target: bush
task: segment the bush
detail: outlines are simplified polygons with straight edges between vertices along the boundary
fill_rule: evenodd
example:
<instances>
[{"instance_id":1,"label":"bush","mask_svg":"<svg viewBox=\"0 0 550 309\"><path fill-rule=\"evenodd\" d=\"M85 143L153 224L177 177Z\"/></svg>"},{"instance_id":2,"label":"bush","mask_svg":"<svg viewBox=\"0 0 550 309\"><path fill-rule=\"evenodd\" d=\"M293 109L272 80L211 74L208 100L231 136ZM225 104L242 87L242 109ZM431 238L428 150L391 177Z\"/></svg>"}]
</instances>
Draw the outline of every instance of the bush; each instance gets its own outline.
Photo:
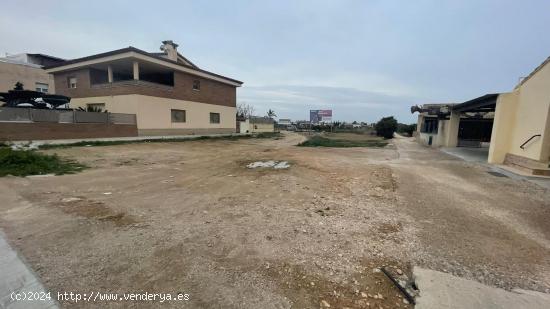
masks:
<instances>
[{"instance_id":1,"label":"bush","mask_svg":"<svg viewBox=\"0 0 550 309\"><path fill-rule=\"evenodd\" d=\"M82 170L85 166L74 161L66 160L60 158L56 155L48 155L30 150L13 150L7 147L2 147L0 150L0 178L7 175L20 176L50 174L56 174L56 175L72 173Z\"/></svg>"},{"instance_id":2,"label":"bush","mask_svg":"<svg viewBox=\"0 0 550 309\"><path fill-rule=\"evenodd\" d=\"M397 128L397 132L403 134L405 134L409 136L412 136L414 131L416 131L416 124L408 124L410 125L399 123Z\"/></svg>"},{"instance_id":3,"label":"bush","mask_svg":"<svg viewBox=\"0 0 550 309\"><path fill-rule=\"evenodd\" d=\"M297 146L308 147L338 147L342 148L353 147L383 147L387 145L387 142L380 140L374 140L356 141L341 139L331 139L319 136L313 136L306 141L299 144Z\"/></svg>"},{"instance_id":4,"label":"bush","mask_svg":"<svg viewBox=\"0 0 550 309\"><path fill-rule=\"evenodd\" d=\"M375 129L378 136L381 136L385 138L385 139L389 139L393 138L394 131L395 132L396 132L398 124L397 120L392 116L388 117L385 117L378 121L375 125Z\"/></svg>"}]
</instances>

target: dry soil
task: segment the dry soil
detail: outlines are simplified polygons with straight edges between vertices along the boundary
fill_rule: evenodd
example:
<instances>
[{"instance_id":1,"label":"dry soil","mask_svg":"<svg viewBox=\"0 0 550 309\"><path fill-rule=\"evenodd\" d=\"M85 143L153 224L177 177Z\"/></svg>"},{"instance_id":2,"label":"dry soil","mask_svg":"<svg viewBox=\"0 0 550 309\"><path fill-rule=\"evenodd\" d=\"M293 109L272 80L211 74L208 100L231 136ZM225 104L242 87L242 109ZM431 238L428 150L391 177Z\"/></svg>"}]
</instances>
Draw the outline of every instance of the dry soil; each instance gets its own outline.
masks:
<instances>
[{"instance_id":1,"label":"dry soil","mask_svg":"<svg viewBox=\"0 0 550 309\"><path fill-rule=\"evenodd\" d=\"M184 302L60 302L63 307L136 308L320 308L410 308L400 293L377 268L384 267L405 281L413 264L446 272L494 286L510 289L515 287L549 292L550 282L550 193L531 183L488 174L486 167L458 160L436 150L420 146L409 139L398 138L385 148L310 148L294 146L305 137L287 132L282 139L250 139L234 141L199 141L53 149L46 152L76 159L92 167L79 174L50 177L0 178L0 226L10 242L24 257L51 292L131 292L188 293L191 300ZM247 169L247 163L264 160L289 161L289 169Z\"/></svg>"}]
</instances>

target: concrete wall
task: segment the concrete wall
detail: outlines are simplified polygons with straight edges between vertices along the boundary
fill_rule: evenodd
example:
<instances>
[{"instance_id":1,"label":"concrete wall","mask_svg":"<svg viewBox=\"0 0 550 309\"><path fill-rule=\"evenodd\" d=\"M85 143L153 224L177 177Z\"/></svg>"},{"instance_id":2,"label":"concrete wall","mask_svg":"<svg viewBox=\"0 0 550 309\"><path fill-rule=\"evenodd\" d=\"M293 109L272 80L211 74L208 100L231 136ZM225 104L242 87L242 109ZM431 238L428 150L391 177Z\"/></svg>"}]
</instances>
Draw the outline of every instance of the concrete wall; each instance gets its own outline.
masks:
<instances>
[{"instance_id":1,"label":"concrete wall","mask_svg":"<svg viewBox=\"0 0 550 309\"><path fill-rule=\"evenodd\" d=\"M514 134L514 129L516 126L516 121L515 117L518 103L518 92L514 92L510 93L506 93L498 95L492 130L490 148L489 146L488 162L495 164L503 164L505 157L512 145L512 137Z\"/></svg>"},{"instance_id":2,"label":"concrete wall","mask_svg":"<svg viewBox=\"0 0 550 309\"><path fill-rule=\"evenodd\" d=\"M254 133L269 132L273 132L275 131L274 127L274 123L250 123L249 120L245 120L247 121L240 122L240 133Z\"/></svg>"},{"instance_id":3,"label":"concrete wall","mask_svg":"<svg viewBox=\"0 0 550 309\"><path fill-rule=\"evenodd\" d=\"M515 113L515 123L509 152L513 154L529 158L534 160L545 161L549 160L548 155L548 147L550 147L550 137L546 131L549 119L550 99L550 64L547 64L531 77L522 85L518 88L518 101ZM542 134L542 138L537 138L521 149L519 147L522 143L535 134Z\"/></svg>"},{"instance_id":4,"label":"concrete wall","mask_svg":"<svg viewBox=\"0 0 550 309\"><path fill-rule=\"evenodd\" d=\"M438 120L438 133L432 133L420 132L423 125L425 118L435 118L433 117L427 117L423 114L419 114L417 122L416 140L421 144L428 146L430 137L432 138L432 142L431 147L439 147L445 145L446 136L447 132L448 122L447 120Z\"/></svg>"},{"instance_id":5,"label":"concrete wall","mask_svg":"<svg viewBox=\"0 0 550 309\"><path fill-rule=\"evenodd\" d=\"M0 141L17 141L40 140L63 139L95 138L110 137L130 137L139 135L135 125L119 124L78 123L50 123L44 122L40 123L6 122L0 122Z\"/></svg>"},{"instance_id":6,"label":"concrete wall","mask_svg":"<svg viewBox=\"0 0 550 309\"><path fill-rule=\"evenodd\" d=\"M550 63L541 68L537 72L511 93L502 94L498 97L489 155L489 162L499 164L504 162L506 153L537 161L546 162L550 161ZM531 137L537 134L543 135L535 138L521 149L520 146Z\"/></svg>"},{"instance_id":7,"label":"concrete wall","mask_svg":"<svg viewBox=\"0 0 550 309\"><path fill-rule=\"evenodd\" d=\"M37 82L40 83L48 84L49 88L48 93L55 93L54 81L53 76L47 73L41 68L31 65L17 64L6 62L0 60L0 92L5 92L14 88L15 83L19 81L24 84L24 90L35 90Z\"/></svg>"},{"instance_id":8,"label":"concrete wall","mask_svg":"<svg viewBox=\"0 0 550 309\"><path fill-rule=\"evenodd\" d=\"M86 107L86 104L94 104L101 103L105 104L105 109L113 113L123 113L136 114L138 131L140 135L169 135L192 134L225 133L234 133L236 129L236 108L232 107L179 100L134 94L130 95L106 96L99 97L79 98L71 99L71 108ZM186 122L182 123L172 123L171 118L171 109L186 110ZM216 124L210 123L210 112L216 113L220 113L220 123Z\"/></svg>"},{"instance_id":9,"label":"concrete wall","mask_svg":"<svg viewBox=\"0 0 550 309\"><path fill-rule=\"evenodd\" d=\"M429 138L432 137L432 147L438 147L439 145L438 140L438 136L437 134L427 133L418 133L417 136L417 141L422 144L427 146L428 144L429 146Z\"/></svg>"}]
</instances>

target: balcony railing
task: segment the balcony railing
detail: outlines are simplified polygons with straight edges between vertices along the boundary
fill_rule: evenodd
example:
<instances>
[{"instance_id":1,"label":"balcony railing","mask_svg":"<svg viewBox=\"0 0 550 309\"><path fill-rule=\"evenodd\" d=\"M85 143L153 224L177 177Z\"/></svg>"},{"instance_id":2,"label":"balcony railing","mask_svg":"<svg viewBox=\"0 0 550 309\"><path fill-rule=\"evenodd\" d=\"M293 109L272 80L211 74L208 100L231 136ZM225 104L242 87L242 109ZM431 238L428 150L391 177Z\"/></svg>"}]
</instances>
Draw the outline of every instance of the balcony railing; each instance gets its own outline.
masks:
<instances>
[{"instance_id":1,"label":"balcony railing","mask_svg":"<svg viewBox=\"0 0 550 309\"><path fill-rule=\"evenodd\" d=\"M122 81L116 81L112 83L91 84L91 89L106 89L116 87L134 86L137 87L148 87L166 90L167 91L173 91L174 87L173 86L157 83L141 80L124 80Z\"/></svg>"}]
</instances>

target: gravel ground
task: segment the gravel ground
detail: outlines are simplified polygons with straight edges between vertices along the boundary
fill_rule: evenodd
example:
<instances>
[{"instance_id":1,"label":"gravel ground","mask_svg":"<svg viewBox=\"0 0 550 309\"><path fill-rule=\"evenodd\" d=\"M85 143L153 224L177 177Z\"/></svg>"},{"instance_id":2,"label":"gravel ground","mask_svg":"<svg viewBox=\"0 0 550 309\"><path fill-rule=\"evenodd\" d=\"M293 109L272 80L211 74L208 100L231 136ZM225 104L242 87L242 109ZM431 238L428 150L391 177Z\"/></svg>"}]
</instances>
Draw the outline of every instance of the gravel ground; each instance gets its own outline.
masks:
<instances>
[{"instance_id":1,"label":"gravel ground","mask_svg":"<svg viewBox=\"0 0 550 309\"><path fill-rule=\"evenodd\" d=\"M121 301L87 302L61 301L63 307L138 308L160 307L217 308L409 308L400 293L378 269L385 265L397 278L406 279L413 265L444 271L491 285L507 288L517 287L547 292L550 287L550 225L550 193L530 183L493 176L486 173L486 168L454 159L435 150L422 147L407 139L398 139L384 149L362 148L341 149L294 147L304 137L288 132L283 139L255 139L232 141L201 141L70 148L46 151L79 160L92 167L80 174L37 178L0 178L0 227L52 292L112 292L187 293L191 298L184 302ZM249 163L268 160L289 162L288 169L246 168Z\"/></svg>"}]
</instances>

